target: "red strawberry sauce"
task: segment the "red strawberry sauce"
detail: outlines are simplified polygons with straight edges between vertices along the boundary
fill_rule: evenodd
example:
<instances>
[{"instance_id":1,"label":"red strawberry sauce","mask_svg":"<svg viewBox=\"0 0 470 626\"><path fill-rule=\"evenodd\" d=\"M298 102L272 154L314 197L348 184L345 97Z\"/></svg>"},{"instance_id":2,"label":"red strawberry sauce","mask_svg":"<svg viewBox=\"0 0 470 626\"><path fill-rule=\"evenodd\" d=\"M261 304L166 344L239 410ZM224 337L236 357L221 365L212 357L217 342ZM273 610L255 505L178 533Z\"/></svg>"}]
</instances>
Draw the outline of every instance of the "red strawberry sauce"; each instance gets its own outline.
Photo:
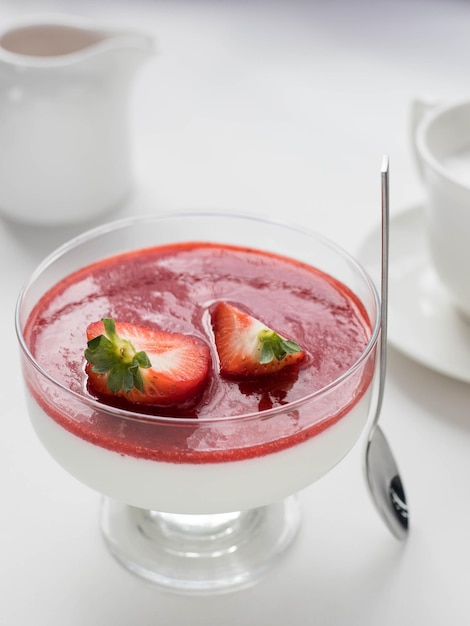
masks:
<instances>
[{"instance_id":1,"label":"red strawberry sauce","mask_svg":"<svg viewBox=\"0 0 470 626\"><path fill-rule=\"evenodd\" d=\"M86 326L104 317L200 336L209 345L212 355L212 374L202 395L190 406L176 408L171 414L195 418L189 425L165 427L127 420L89 410L81 415L78 408L69 409L66 400L38 389L31 379L30 388L46 413L69 431L88 441L126 455L175 462L217 462L258 456L288 447L313 436L341 418L360 398L370 382L373 366L372 360L333 395L318 405L319 416L312 415L313 409L285 411L280 417L246 423L241 427L226 419L226 426L211 427L203 422L205 417L224 417L256 412L287 404L302 398L336 379L356 361L369 341L371 328L362 305L345 286L313 268L290 259L254 250L215 244L185 243L145 249L110 258L87 267L67 277L45 294L32 312L25 331L26 341L32 353L45 370L68 388L88 397L83 353L86 346ZM295 340L306 351L306 358L301 364L269 377L239 381L225 380L218 375L217 355L213 344L210 317L211 306L218 300L225 300L243 308L285 337Z\"/></svg>"}]
</instances>

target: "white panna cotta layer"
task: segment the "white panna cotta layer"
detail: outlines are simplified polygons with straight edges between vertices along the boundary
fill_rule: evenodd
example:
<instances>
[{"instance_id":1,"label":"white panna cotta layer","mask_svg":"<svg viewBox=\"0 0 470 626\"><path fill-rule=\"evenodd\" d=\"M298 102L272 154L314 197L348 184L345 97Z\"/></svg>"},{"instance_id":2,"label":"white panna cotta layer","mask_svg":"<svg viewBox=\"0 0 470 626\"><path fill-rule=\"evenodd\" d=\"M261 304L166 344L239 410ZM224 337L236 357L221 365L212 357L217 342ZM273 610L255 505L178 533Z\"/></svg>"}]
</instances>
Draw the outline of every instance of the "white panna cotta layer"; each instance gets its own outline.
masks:
<instances>
[{"instance_id":1,"label":"white panna cotta layer","mask_svg":"<svg viewBox=\"0 0 470 626\"><path fill-rule=\"evenodd\" d=\"M287 449L248 459L213 463L176 463L151 460L124 455L88 442L66 430L55 421L27 394L31 420L40 440L51 456L73 476L101 494L136 507L170 513L189 514L204 514L225 513L253 508L277 502L305 488L331 469L351 450L360 435L368 416L373 383L359 401L337 422L318 434Z\"/></svg>"}]
</instances>

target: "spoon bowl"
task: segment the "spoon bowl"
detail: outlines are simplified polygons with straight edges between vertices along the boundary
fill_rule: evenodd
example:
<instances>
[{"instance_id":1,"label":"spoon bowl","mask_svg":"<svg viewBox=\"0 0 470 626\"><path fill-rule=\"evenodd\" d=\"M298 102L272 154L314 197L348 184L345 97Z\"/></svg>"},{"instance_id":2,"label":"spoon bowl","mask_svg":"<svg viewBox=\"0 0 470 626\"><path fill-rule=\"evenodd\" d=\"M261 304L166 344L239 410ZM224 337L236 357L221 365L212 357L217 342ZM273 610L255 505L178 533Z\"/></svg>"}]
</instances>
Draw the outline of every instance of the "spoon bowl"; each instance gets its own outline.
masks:
<instances>
[{"instance_id":1,"label":"spoon bowl","mask_svg":"<svg viewBox=\"0 0 470 626\"><path fill-rule=\"evenodd\" d=\"M405 493L397 465L390 447L380 427L376 425L373 429L368 440L366 448L366 474L369 488L378 511L385 523L396 538L400 540L406 539L408 532L408 510Z\"/></svg>"}]
</instances>

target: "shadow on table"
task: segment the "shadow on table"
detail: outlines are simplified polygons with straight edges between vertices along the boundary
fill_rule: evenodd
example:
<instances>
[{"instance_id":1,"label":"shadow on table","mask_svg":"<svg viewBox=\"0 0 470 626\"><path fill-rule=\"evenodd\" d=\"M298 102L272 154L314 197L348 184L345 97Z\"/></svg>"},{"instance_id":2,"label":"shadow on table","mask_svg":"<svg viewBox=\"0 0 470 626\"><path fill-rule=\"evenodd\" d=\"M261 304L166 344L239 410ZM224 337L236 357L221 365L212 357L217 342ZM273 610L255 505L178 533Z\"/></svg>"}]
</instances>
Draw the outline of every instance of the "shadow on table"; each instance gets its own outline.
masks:
<instances>
[{"instance_id":1,"label":"shadow on table","mask_svg":"<svg viewBox=\"0 0 470 626\"><path fill-rule=\"evenodd\" d=\"M432 415L456 426L470 431L470 414L468 408L470 404L470 384L453 379L425 367L413 361L395 349L389 348L389 368L388 373L390 377L401 390Z\"/></svg>"}]
</instances>

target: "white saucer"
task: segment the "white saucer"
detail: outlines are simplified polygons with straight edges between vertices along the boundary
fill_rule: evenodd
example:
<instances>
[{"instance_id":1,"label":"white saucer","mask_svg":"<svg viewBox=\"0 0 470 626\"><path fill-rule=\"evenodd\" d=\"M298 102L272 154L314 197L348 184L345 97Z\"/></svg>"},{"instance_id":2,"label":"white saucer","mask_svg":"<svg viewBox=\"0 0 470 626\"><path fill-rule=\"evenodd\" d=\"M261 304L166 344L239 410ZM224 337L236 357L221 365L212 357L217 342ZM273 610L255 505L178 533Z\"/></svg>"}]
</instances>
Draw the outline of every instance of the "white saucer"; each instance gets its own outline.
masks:
<instances>
[{"instance_id":1,"label":"white saucer","mask_svg":"<svg viewBox=\"0 0 470 626\"><path fill-rule=\"evenodd\" d=\"M451 305L431 266L427 251L423 224L422 207L415 207L393 217L390 221L389 309L389 340L393 346L416 361L436 371L461 381L470 382L470 325L459 316ZM367 237L359 250L358 258L374 280L376 285L380 285L381 243L380 226Z\"/></svg>"}]
</instances>

